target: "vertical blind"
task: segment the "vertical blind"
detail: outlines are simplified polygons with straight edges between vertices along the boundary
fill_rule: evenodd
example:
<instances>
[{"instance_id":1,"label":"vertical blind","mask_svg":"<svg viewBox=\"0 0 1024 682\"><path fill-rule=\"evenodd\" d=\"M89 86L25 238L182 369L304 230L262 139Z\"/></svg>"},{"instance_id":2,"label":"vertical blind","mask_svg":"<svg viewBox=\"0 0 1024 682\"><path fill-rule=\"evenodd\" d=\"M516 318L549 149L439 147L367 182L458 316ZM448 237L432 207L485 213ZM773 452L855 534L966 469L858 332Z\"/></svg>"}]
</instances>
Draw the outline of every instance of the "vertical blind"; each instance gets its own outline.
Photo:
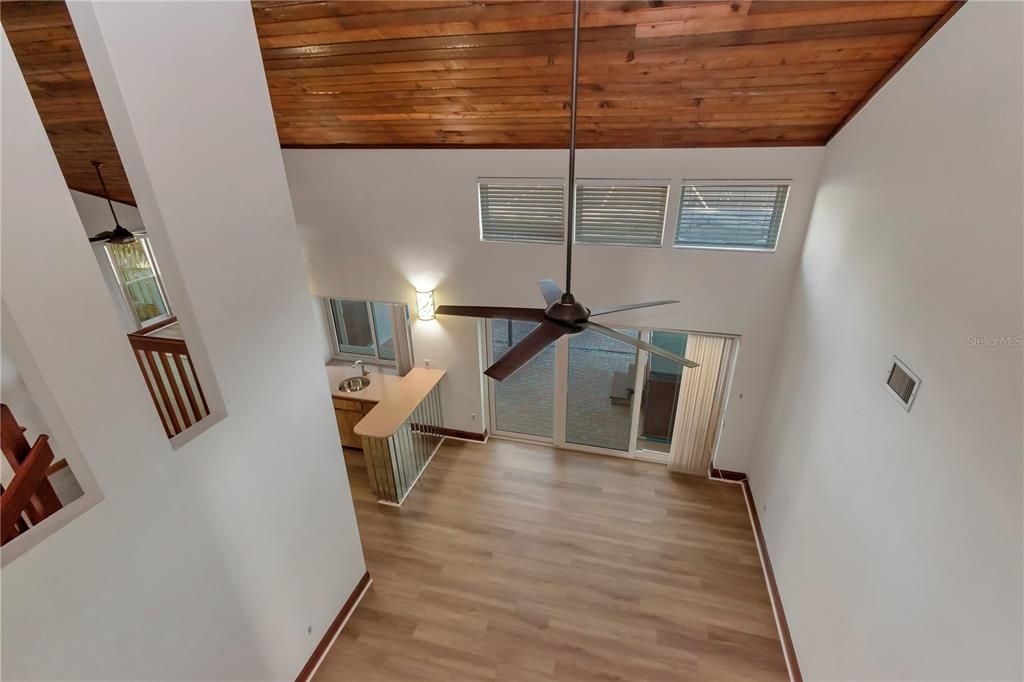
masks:
<instances>
[{"instance_id":1,"label":"vertical blind","mask_svg":"<svg viewBox=\"0 0 1024 682\"><path fill-rule=\"evenodd\" d=\"M649 184L612 184L581 181L576 186L576 224L575 239L576 243L633 246L661 246L669 186L667 181L663 183L654 180Z\"/></svg>"},{"instance_id":2,"label":"vertical blind","mask_svg":"<svg viewBox=\"0 0 1024 682\"><path fill-rule=\"evenodd\" d=\"M479 183L479 202L481 229L481 238L486 241L553 243L562 244L565 227L564 214L564 189L560 181L550 182L525 181L516 183L505 181L481 181Z\"/></svg>"},{"instance_id":3,"label":"vertical blind","mask_svg":"<svg viewBox=\"0 0 1024 682\"><path fill-rule=\"evenodd\" d=\"M740 248L771 250L775 248L790 185L773 183L725 184L683 184L675 241L675 246L690 246Z\"/></svg>"}]
</instances>

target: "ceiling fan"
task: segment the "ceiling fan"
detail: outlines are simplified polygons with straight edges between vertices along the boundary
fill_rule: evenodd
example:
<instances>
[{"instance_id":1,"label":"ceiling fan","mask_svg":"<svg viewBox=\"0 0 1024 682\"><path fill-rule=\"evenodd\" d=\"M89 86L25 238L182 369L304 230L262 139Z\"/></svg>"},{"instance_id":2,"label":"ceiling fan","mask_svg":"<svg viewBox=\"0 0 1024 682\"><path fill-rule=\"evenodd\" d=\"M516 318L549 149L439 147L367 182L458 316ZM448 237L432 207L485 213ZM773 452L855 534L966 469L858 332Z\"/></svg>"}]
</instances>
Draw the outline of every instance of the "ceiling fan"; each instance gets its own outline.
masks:
<instances>
[{"instance_id":1,"label":"ceiling fan","mask_svg":"<svg viewBox=\"0 0 1024 682\"><path fill-rule=\"evenodd\" d=\"M572 79L569 160L569 203L567 215L567 239L565 292L551 279L540 280L539 285L547 307L537 308L440 305L435 314L534 322L540 324L487 369L484 374L498 381L502 381L524 366L552 342L565 335L590 330L688 367L698 367L697 363L592 321L591 317L629 310L678 303L675 299L628 304L592 310L577 301L571 292L572 250L574 238L575 198L575 145L580 17L580 0L574 1Z\"/></svg>"},{"instance_id":2,"label":"ceiling fan","mask_svg":"<svg viewBox=\"0 0 1024 682\"><path fill-rule=\"evenodd\" d=\"M96 161L90 163L95 167L104 195L114 219L115 226L113 230L109 230L101 232L88 238L90 242L105 242L111 244L126 244L134 242L138 236L145 236L145 231L133 232L120 225L101 172L102 162Z\"/></svg>"}]
</instances>

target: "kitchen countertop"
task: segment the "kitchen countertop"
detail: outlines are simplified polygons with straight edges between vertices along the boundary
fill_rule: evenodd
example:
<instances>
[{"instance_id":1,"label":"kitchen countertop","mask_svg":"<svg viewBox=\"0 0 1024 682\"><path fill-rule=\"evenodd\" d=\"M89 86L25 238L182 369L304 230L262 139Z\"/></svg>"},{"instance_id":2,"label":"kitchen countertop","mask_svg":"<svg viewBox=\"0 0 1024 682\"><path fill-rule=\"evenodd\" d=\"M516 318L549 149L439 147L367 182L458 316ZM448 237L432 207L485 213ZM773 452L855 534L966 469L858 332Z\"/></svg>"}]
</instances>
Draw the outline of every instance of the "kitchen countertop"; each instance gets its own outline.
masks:
<instances>
[{"instance_id":1,"label":"kitchen countertop","mask_svg":"<svg viewBox=\"0 0 1024 682\"><path fill-rule=\"evenodd\" d=\"M371 384L359 392L340 392L336 387L346 378L359 375L359 371L350 366L328 364L326 368L332 390L332 397L336 398L378 403L355 425L355 433L361 436L384 438L392 436L446 373L442 369L414 368L405 377L401 377L372 371L368 376Z\"/></svg>"},{"instance_id":2,"label":"kitchen countertop","mask_svg":"<svg viewBox=\"0 0 1024 682\"><path fill-rule=\"evenodd\" d=\"M338 391L338 387L344 379L360 375L359 370L355 369L349 364L342 365L328 364L326 368L332 392L332 397L345 399L379 403L397 398L401 391L399 387L404 377L373 371L366 377L370 379L370 385L361 391L353 392Z\"/></svg>"}]
</instances>

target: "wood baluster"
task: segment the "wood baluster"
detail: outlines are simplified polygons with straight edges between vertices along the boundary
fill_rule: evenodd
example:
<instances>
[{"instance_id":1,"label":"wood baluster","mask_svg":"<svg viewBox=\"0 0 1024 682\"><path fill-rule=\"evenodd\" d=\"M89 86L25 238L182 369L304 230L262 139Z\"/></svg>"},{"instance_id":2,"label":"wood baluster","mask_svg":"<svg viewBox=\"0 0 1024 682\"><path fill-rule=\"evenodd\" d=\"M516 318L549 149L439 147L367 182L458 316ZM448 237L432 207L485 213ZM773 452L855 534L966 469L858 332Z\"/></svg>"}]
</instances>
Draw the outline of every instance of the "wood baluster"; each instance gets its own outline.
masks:
<instances>
[{"instance_id":1,"label":"wood baluster","mask_svg":"<svg viewBox=\"0 0 1024 682\"><path fill-rule=\"evenodd\" d=\"M195 366L186 348L186 352L184 353L184 357L187 361L188 368L194 380L195 386L197 390L204 409L204 416L211 412L195 370Z\"/></svg>"},{"instance_id":2,"label":"wood baluster","mask_svg":"<svg viewBox=\"0 0 1024 682\"><path fill-rule=\"evenodd\" d=\"M142 358L148 352L134 349L134 353L145 382L157 411L168 438L172 437L174 434L168 421L163 412L159 407L159 398L155 390L153 385L155 378L151 381L147 373L146 367Z\"/></svg>"},{"instance_id":3,"label":"wood baluster","mask_svg":"<svg viewBox=\"0 0 1024 682\"><path fill-rule=\"evenodd\" d=\"M175 354L173 356L181 381L186 393L196 421L200 420L206 415L200 409L199 404L196 399L195 393L192 389L192 383L188 373L185 370L184 364L182 360L183 355ZM189 356L184 356L187 360Z\"/></svg>"},{"instance_id":4,"label":"wood baluster","mask_svg":"<svg viewBox=\"0 0 1024 682\"><path fill-rule=\"evenodd\" d=\"M165 382L162 378L156 361L153 356L157 351L150 350L145 353L147 363L151 372L154 381L169 420L172 426L172 435L176 435L184 430L175 413L171 406L171 402L166 389Z\"/></svg>"},{"instance_id":5,"label":"wood baluster","mask_svg":"<svg viewBox=\"0 0 1024 682\"><path fill-rule=\"evenodd\" d=\"M0 545L19 535L21 527L19 521L23 512L32 517L32 500L38 498L39 489L44 485L49 486L46 476L49 467L54 458L53 453L48 444L48 436L41 435L18 468L12 480L0 499Z\"/></svg>"},{"instance_id":6,"label":"wood baluster","mask_svg":"<svg viewBox=\"0 0 1024 682\"><path fill-rule=\"evenodd\" d=\"M171 363L168 359L168 353L161 352L159 355L167 382L174 400L174 404L177 408L183 426L182 430L186 429L194 423L181 392L178 382L175 378ZM195 415L195 421L198 421L198 415ZM174 354L176 358L178 354Z\"/></svg>"},{"instance_id":7,"label":"wood baluster","mask_svg":"<svg viewBox=\"0 0 1024 682\"><path fill-rule=\"evenodd\" d=\"M24 434L24 429L19 425L9 407L5 404L0 404L0 446L15 475L24 464L32 449ZM30 521L35 525L48 516L62 507L61 503L55 491L49 481L44 479L30 500L27 512Z\"/></svg>"}]
</instances>

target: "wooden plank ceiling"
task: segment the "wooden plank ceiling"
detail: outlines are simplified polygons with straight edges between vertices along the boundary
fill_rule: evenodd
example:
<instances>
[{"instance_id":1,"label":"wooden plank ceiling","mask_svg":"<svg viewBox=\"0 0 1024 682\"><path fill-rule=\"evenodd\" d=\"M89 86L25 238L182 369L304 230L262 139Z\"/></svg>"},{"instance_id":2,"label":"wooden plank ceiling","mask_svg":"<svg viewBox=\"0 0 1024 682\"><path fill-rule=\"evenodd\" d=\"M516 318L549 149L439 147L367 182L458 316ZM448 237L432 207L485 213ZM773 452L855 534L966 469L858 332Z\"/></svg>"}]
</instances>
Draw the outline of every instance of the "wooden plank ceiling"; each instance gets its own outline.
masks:
<instances>
[{"instance_id":1,"label":"wooden plank ceiling","mask_svg":"<svg viewBox=\"0 0 1024 682\"><path fill-rule=\"evenodd\" d=\"M584 147L672 147L821 144L951 7L950 2L725 0L640 1L584 0L581 42L578 143ZM253 2L254 14L282 146L360 145L564 147L567 143L571 45L572 3L558 0L416 0L409 2Z\"/></svg>"},{"instance_id":2,"label":"wooden plank ceiling","mask_svg":"<svg viewBox=\"0 0 1024 682\"><path fill-rule=\"evenodd\" d=\"M69 187L100 196L102 190L91 160L103 161L103 174L112 198L129 203L134 201L122 164L69 14L63 1L40 1L0 2L0 18L47 132L58 161Z\"/></svg>"},{"instance_id":3,"label":"wooden plank ceiling","mask_svg":"<svg viewBox=\"0 0 1024 682\"><path fill-rule=\"evenodd\" d=\"M961 3L940 1L797 0L583 0L578 140L581 147L612 148L790 145L822 145ZM563 0L358 0L341 1L253 1L253 10L281 144L285 147L447 146L559 148L567 145L572 4ZM131 202L131 194L64 2L6 2L0 6L0 15L70 186L96 194L99 188L89 160L103 160L114 198Z\"/></svg>"}]
</instances>

